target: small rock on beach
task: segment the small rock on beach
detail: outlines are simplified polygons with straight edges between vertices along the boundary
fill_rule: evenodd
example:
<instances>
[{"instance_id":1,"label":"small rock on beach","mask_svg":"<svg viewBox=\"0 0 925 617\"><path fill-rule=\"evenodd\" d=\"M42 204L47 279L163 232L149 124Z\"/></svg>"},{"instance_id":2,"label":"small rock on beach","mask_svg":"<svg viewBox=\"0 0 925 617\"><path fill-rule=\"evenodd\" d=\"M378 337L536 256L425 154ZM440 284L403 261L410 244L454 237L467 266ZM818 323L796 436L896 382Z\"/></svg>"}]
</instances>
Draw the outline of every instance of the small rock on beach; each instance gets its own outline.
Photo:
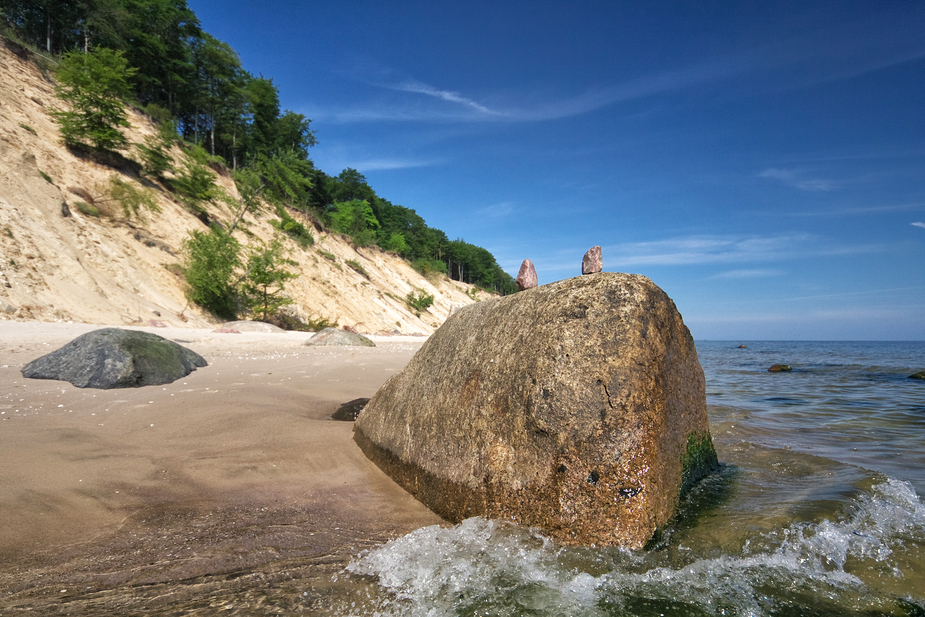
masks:
<instances>
[{"instance_id":1,"label":"small rock on beach","mask_svg":"<svg viewBox=\"0 0 925 617\"><path fill-rule=\"evenodd\" d=\"M330 327L322 330L311 337L303 344L306 346L357 346L376 347L375 343L368 338L362 335L349 332L336 328Z\"/></svg>"}]
</instances>

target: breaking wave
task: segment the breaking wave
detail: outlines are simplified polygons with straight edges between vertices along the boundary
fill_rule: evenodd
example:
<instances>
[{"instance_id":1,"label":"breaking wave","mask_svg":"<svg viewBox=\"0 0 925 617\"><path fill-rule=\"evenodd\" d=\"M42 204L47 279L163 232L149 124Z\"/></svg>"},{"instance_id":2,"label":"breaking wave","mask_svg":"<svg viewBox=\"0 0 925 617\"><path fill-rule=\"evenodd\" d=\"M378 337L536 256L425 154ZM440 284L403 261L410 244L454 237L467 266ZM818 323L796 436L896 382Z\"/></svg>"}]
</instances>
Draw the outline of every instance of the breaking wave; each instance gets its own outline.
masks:
<instances>
[{"instance_id":1,"label":"breaking wave","mask_svg":"<svg viewBox=\"0 0 925 617\"><path fill-rule=\"evenodd\" d=\"M655 615L925 615L921 598L901 597L889 593L889 580L905 577L915 565L900 557L925 545L925 507L909 483L891 479L876 485L852 501L844 517L813 523L795 523L773 532L754 535L737 554L699 555L680 544L668 559L664 550L639 551L563 547L539 533L502 522L473 517L452 528L433 526L418 530L358 556L346 569L345 575L367 585L350 606L339 606L335 614L431 617L455 615L563 615L590 616Z\"/></svg>"}]
</instances>

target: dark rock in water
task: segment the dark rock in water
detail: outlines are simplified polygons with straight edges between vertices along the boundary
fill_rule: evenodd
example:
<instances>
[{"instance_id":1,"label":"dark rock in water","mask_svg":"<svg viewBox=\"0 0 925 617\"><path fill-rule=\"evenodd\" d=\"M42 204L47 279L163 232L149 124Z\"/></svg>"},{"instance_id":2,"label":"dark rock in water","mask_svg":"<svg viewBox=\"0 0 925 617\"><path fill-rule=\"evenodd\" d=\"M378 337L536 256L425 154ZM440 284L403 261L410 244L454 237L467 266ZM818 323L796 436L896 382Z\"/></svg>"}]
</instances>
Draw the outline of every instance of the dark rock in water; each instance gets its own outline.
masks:
<instances>
[{"instance_id":1,"label":"dark rock in water","mask_svg":"<svg viewBox=\"0 0 925 617\"><path fill-rule=\"evenodd\" d=\"M476 515L508 519L526 526L537 526L565 543L641 547L674 516L682 493L717 465L708 424L704 378L692 338L670 298L647 278L637 275L602 273L598 276L572 278L466 307L436 331L401 373L391 378L373 397L355 424L355 439L367 456L407 490L441 516L455 522Z\"/></svg>"},{"instance_id":2,"label":"dark rock in water","mask_svg":"<svg viewBox=\"0 0 925 617\"><path fill-rule=\"evenodd\" d=\"M746 345L742 344L737 347L740 349L745 349L746 347Z\"/></svg>"},{"instance_id":3,"label":"dark rock in water","mask_svg":"<svg viewBox=\"0 0 925 617\"><path fill-rule=\"evenodd\" d=\"M768 370L768 372L788 372L792 371L792 367L790 365L782 364L773 364Z\"/></svg>"},{"instance_id":4,"label":"dark rock in water","mask_svg":"<svg viewBox=\"0 0 925 617\"><path fill-rule=\"evenodd\" d=\"M304 343L305 346L362 346L375 347L375 343L371 340L363 335L351 333L337 328L328 327L315 334Z\"/></svg>"},{"instance_id":5,"label":"dark rock in water","mask_svg":"<svg viewBox=\"0 0 925 617\"><path fill-rule=\"evenodd\" d=\"M57 350L31 362L22 369L23 377L67 381L78 387L84 387L105 389L137 387L170 383L207 364L200 355L174 342L150 333L112 328L106 328L84 334Z\"/></svg>"},{"instance_id":6,"label":"dark rock in water","mask_svg":"<svg viewBox=\"0 0 925 617\"><path fill-rule=\"evenodd\" d=\"M534 265L530 259L525 259L520 267L518 275L514 281L520 291L531 289L537 287L538 283L538 277Z\"/></svg>"},{"instance_id":7,"label":"dark rock in water","mask_svg":"<svg viewBox=\"0 0 925 617\"><path fill-rule=\"evenodd\" d=\"M598 273L603 270L601 246L593 246L584 256L582 262L582 275Z\"/></svg>"},{"instance_id":8,"label":"dark rock in water","mask_svg":"<svg viewBox=\"0 0 925 617\"><path fill-rule=\"evenodd\" d=\"M912 379L925 380L925 371L924 371L908 376Z\"/></svg>"},{"instance_id":9,"label":"dark rock in water","mask_svg":"<svg viewBox=\"0 0 925 617\"><path fill-rule=\"evenodd\" d=\"M368 398L358 398L342 405L338 409L331 417L335 420L344 421L355 421L363 409L370 399Z\"/></svg>"}]
</instances>

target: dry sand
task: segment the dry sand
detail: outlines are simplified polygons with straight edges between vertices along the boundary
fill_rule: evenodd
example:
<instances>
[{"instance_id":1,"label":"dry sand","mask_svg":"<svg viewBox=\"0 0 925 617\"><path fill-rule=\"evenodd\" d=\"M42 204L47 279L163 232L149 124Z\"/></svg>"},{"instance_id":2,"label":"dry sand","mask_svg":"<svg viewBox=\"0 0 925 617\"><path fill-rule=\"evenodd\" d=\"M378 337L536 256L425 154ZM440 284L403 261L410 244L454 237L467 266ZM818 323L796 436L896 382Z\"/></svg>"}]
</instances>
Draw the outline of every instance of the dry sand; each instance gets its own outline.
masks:
<instances>
[{"instance_id":1,"label":"dry sand","mask_svg":"<svg viewBox=\"0 0 925 617\"><path fill-rule=\"evenodd\" d=\"M405 365L424 339L411 337L374 337L377 348L311 348L302 346L309 333L219 334L200 329L142 328L183 344L204 356L210 364L169 385L117 390L79 389L65 382L22 378L21 366L99 325L0 322L0 612L35 609L39 612L130 613L212 606L256 586L265 590L292 576L323 586L357 551L440 519L398 487L364 457L352 439L352 424L328 419L341 403L372 395L385 380Z\"/></svg>"}]
</instances>

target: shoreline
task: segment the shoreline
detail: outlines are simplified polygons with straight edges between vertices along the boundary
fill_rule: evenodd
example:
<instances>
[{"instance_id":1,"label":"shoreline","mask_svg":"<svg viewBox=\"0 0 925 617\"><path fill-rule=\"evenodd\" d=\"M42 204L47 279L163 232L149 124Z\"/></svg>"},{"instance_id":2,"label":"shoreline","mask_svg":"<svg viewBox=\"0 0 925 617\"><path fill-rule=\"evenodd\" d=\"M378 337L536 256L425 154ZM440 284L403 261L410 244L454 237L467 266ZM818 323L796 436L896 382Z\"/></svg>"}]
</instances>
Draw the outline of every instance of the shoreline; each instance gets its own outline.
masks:
<instances>
[{"instance_id":1,"label":"shoreline","mask_svg":"<svg viewBox=\"0 0 925 617\"><path fill-rule=\"evenodd\" d=\"M372 337L377 348L301 346L313 333L221 334L202 329L138 328L175 340L202 355L210 364L171 384L133 389L101 390L77 388L66 382L22 378L21 366L102 325L0 322L0 518L0 609L82 605L104 610L108 596L162 588L156 604L166 608L185 594L192 599L194 586L174 589L178 581L243 581L252 575L270 576L280 568L317 570L320 585L361 550L421 527L443 522L368 461L353 441L352 423L327 419L340 405L355 398L372 396L385 380L403 368L424 341L423 337Z\"/></svg>"}]
</instances>

